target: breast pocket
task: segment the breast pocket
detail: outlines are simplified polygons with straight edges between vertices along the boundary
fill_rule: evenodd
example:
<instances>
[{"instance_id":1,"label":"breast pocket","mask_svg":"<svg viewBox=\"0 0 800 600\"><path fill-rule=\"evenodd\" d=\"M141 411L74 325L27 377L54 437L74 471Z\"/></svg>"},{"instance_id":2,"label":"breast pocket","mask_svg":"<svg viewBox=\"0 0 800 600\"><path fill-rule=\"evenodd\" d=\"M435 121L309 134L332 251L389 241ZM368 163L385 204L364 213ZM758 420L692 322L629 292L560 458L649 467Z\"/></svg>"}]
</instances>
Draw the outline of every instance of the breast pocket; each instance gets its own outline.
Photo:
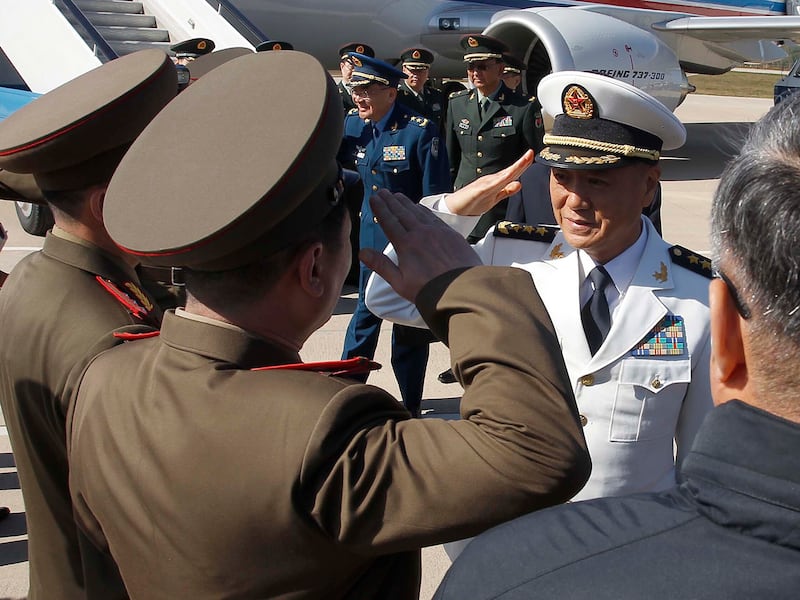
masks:
<instances>
[{"instance_id":1,"label":"breast pocket","mask_svg":"<svg viewBox=\"0 0 800 600\"><path fill-rule=\"evenodd\" d=\"M622 361L610 424L609 440L613 442L626 442L650 440L674 435L680 410L687 386L691 379L691 359L682 356L679 360L630 358Z\"/></svg>"},{"instance_id":2,"label":"breast pocket","mask_svg":"<svg viewBox=\"0 0 800 600\"><path fill-rule=\"evenodd\" d=\"M516 135L516 131L514 127L493 127L491 130L491 134L493 138L507 138L512 137Z\"/></svg>"},{"instance_id":3,"label":"breast pocket","mask_svg":"<svg viewBox=\"0 0 800 600\"><path fill-rule=\"evenodd\" d=\"M384 160L379 167L382 173L385 182L387 182L387 188L393 192L409 193L411 181L410 172L411 164L407 158L402 160Z\"/></svg>"}]
</instances>

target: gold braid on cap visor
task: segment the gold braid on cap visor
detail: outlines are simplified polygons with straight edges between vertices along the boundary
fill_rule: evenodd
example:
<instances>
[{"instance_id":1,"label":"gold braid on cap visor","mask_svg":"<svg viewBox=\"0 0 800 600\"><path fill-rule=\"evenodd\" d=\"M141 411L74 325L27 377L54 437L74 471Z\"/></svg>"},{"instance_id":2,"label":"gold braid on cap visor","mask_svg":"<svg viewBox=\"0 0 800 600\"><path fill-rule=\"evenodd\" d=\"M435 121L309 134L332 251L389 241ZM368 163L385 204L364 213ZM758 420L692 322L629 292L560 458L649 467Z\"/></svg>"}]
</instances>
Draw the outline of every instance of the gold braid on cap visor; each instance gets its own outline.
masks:
<instances>
[{"instance_id":1,"label":"gold braid on cap visor","mask_svg":"<svg viewBox=\"0 0 800 600\"><path fill-rule=\"evenodd\" d=\"M378 76L367 73L358 72L354 72L353 75L370 81L358 82L350 82L350 86L354 86L367 85L373 82L377 82L381 83L385 85L389 85L389 80Z\"/></svg>"},{"instance_id":2,"label":"gold braid on cap visor","mask_svg":"<svg viewBox=\"0 0 800 600\"><path fill-rule=\"evenodd\" d=\"M580 148L616 154L626 157L639 158L655 161L658 161L660 157L660 151L650 150L629 145L617 144L576 137L562 136L557 136L545 134L543 140L546 145L564 146Z\"/></svg>"}]
</instances>

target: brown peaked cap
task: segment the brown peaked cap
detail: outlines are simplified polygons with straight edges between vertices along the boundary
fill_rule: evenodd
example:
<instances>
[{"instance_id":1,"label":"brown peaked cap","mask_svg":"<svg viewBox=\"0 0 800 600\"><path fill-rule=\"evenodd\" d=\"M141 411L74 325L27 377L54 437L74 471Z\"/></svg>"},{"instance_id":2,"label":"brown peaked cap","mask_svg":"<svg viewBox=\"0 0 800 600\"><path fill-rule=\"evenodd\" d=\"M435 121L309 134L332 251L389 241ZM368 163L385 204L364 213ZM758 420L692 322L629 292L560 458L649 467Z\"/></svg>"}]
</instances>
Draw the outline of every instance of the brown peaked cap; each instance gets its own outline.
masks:
<instances>
[{"instance_id":1,"label":"brown peaked cap","mask_svg":"<svg viewBox=\"0 0 800 600\"><path fill-rule=\"evenodd\" d=\"M293 51L252 53L226 62L192 84L153 120L128 151L109 185L104 206L104 218L108 231L118 245L150 264L181 266L204 270L224 270L240 266L289 245L304 231L318 224L339 200L339 173L335 158L342 137L343 113L335 83L322 65L310 55ZM176 168L175 156L192 156Z\"/></svg>"},{"instance_id":2,"label":"brown peaked cap","mask_svg":"<svg viewBox=\"0 0 800 600\"><path fill-rule=\"evenodd\" d=\"M33 174L39 187L46 192L77 189L108 181L125 150L147 124L177 93L177 75L171 59L161 50L144 50L111 61L51 91L18 110L0 124L0 167L12 172Z\"/></svg>"}]
</instances>

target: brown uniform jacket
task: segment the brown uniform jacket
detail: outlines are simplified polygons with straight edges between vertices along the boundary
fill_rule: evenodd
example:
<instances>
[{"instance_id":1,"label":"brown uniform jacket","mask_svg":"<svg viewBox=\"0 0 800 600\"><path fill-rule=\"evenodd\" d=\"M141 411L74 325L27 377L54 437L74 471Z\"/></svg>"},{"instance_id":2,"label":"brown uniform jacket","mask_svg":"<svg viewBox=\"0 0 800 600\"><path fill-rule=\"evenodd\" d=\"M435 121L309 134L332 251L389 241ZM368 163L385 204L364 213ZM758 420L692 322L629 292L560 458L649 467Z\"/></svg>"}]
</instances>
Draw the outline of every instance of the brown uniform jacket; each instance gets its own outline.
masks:
<instances>
[{"instance_id":1,"label":"brown uniform jacket","mask_svg":"<svg viewBox=\"0 0 800 600\"><path fill-rule=\"evenodd\" d=\"M69 427L72 492L79 520L98 544L109 544L132 598L326 598L412 599L419 595L420 547L473 535L508 518L570 498L584 484L591 466L553 328L528 275L511 268L479 267L435 279L420 293L419 306L435 331L449 340L455 365L467 384L461 407L463 421L412 420L396 400L380 389L312 372L252 368L298 362L297 354L234 330L166 313L160 338L129 342L96 358L83 375Z\"/></svg>"},{"instance_id":2,"label":"brown uniform jacket","mask_svg":"<svg viewBox=\"0 0 800 600\"><path fill-rule=\"evenodd\" d=\"M159 321L160 311L151 306L152 314L136 318L124 302L134 301L135 295L125 284L138 285L138 280L132 270L96 247L84 245L49 233L42 250L27 257L16 266L0 292L0 399L10 437L26 508L31 600L73 599L86 598L86 587L102 584L104 567L94 574L93 559L82 560L69 494L65 434L67 408L74 380L93 355L104 346L109 332L121 326ZM128 293L128 298L118 299L96 279L97 274L117 291ZM115 597L111 592L101 591L98 597ZM146 311L143 300L136 298L135 302Z\"/></svg>"}]
</instances>

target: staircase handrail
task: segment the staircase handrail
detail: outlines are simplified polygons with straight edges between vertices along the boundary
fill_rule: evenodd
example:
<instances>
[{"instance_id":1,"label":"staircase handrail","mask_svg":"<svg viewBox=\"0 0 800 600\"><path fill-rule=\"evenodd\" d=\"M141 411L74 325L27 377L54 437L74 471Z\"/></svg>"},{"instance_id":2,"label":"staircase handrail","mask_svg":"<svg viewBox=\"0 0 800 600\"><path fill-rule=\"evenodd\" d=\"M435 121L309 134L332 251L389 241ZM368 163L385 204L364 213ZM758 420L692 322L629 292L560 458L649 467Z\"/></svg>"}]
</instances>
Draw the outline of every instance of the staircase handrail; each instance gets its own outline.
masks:
<instances>
[{"instance_id":1,"label":"staircase handrail","mask_svg":"<svg viewBox=\"0 0 800 600\"><path fill-rule=\"evenodd\" d=\"M229 0L207 0L208 3L236 29L239 34L246 38L248 42L255 46L269 39L260 29ZM223 9L227 14L223 14Z\"/></svg>"},{"instance_id":2,"label":"staircase handrail","mask_svg":"<svg viewBox=\"0 0 800 600\"><path fill-rule=\"evenodd\" d=\"M93 50L95 55L104 63L114 59L118 58L118 54L108 43L94 26L72 0L52 0L54 5L60 9L63 15L67 10L77 22L73 26L78 25L84 31L82 36L85 41L87 36L93 42L94 46Z\"/></svg>"}]
</instances>

